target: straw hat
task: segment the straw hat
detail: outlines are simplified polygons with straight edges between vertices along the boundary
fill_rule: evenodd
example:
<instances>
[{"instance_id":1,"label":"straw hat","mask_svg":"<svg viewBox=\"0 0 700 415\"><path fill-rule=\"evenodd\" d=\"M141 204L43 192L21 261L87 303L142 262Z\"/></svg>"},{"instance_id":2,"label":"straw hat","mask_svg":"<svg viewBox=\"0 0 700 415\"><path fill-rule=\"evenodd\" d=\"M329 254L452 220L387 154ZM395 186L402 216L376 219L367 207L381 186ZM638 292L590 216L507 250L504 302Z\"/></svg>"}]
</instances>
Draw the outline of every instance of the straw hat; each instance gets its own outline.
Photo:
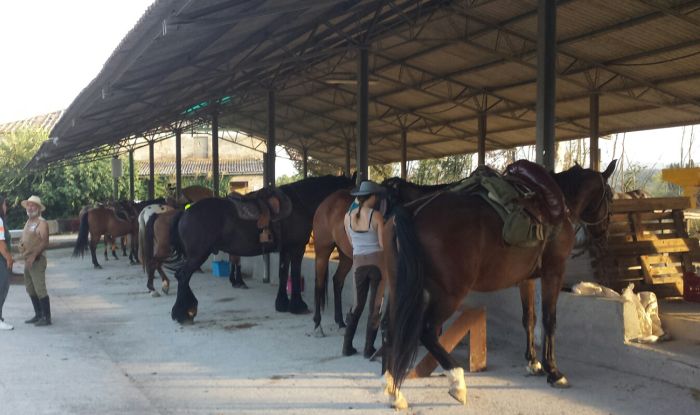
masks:
<instances>
[{"instance_id":1,"label":"straw hat","mask_svg":"<svg viewBox=\"0 0 700 415\"><path fill-rule=\"evenodd\" d=\"M26 200L21 201L21 206L26 209L27 207L27 203L31 202L38 205L40 209L40 212L42 212L46 209L44 205L42 203L40 197L36 196L37 195L32 195Z\"/></svg>"},{"instance_id":2,"label":"straw hat","mask_svg":"<svg viewBox=\"0 0 700 415\"><path fill-rule=\"evenodd\" d=\"M374 194L381 194L385 192L384 188L378 184L372 181L367 180L362 182L359 187L352 190L350 194L353 196L362 196Z\"/></svg>"}]
</instances>

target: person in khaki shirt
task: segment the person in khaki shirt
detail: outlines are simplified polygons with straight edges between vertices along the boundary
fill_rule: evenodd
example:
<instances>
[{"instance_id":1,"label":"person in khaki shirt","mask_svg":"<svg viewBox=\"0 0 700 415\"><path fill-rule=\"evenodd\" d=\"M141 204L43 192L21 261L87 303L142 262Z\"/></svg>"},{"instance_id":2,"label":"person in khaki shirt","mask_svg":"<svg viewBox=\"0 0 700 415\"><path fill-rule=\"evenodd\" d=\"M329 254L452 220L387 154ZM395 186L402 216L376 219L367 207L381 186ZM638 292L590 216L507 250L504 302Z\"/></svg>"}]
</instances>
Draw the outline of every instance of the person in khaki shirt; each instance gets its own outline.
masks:
<instances>
[{"instance_id":1,"label":"person in khaki shirt","mask_svg":"<svg viewBox=\"0 0 700 415\"><path fill-rule=\"evenodd\" d=\"M44 252L48 245L48 225L46 221L40 214L46 209L38 196L34 195L20 203L26 210L28 218L23 230L20 251L25 260L24 277L25 286L34 308L35 316L24 322L38 326L46 326L51 324L51 318L50 303L45 281L45 274L47 262Z\"/></svg>"}]
</instances>

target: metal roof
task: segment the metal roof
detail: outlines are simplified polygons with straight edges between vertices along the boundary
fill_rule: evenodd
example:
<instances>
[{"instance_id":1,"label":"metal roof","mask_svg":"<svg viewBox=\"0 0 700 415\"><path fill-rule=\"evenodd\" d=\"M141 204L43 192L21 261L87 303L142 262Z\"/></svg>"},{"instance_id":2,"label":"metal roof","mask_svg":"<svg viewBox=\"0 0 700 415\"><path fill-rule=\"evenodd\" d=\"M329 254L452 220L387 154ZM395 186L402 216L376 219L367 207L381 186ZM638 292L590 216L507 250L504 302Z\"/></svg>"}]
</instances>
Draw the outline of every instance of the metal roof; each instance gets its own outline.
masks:
<instances>
[{"instance_id":1,"label":"metal roof","mask_svg":"<svg viewBox=\"0 0 700 415\"><path fill-rule=\"evenodd\" d=\"M35 128L47 131L51 131L54 127L64 112L63 110L53 112L36 116L29 118L0 124L0 135L10 134L21 129L30 128Z\"/></svg>"},{"instance_id":2,"label":"metal roof","mask_svg":"<svg viewBox=\"0 0 700 415\"><path fill-rule=\"evenodd\" d=\"M277 144L307 149L311 157L342 165L348 145L354 153L357 48L368 48L370 57L369 164L400 161L401 130L407 130L409 160L476 151L478 114L487 113L487 150L535 143L537 0L372 0L352 1L330 0L159 0L154 3L113 53L98 76L77 96L32 162L40 164L55 161L125 139L202 122L213 108L220 111L221 128L237 129L265 138L267 90L276 90L276 118ZM589 98L592 92L600 94L600 134L700 123L700 0L559 0L557 15L556 139L563 140L589 136Z\"/></svg>"},{"instance_id":3,"label":"metal roof","mask_svg":"<svg viewBox=\"0 0 700 415\"><path fill-rule=\"evenodd\" d=\"M219 160L219 167L220 175L224 176L259 175L263 175L263 161L251 159L245 160L222 160ZM209 159L184 159L181 163L181 174L184 176L205 176L212 171L212 161ZM158 176L161 175L170 175L174 176L176 172L174 160L154 161L154 174ZM149 176L149 161L137 161L137 176Z\"/></svg>"}]
</instances>

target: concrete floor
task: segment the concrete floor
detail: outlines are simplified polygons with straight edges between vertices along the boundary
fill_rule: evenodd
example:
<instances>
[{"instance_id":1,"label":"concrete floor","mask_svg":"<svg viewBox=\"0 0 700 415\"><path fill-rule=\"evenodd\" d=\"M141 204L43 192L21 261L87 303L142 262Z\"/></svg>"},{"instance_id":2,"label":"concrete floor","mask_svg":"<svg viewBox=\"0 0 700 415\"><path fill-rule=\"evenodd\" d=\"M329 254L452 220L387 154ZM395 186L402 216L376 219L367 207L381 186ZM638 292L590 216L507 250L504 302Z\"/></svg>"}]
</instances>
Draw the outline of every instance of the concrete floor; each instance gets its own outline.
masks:
<instances>
[{"instance_id":1,"label":"concrete floor","mask_svg":"<svg viewBox=\"0 0 700 415\"><path fill-rule=\"evenodd\" d=\"M182 326L172 321L169 315L177 285L174 281L171 295L153 299L145 291L145 279L139 266L129 266L126 260L103 262L104 270L93 270L89 259L72 259L68 247L49 251L48 287L51 297L54 325L40 329L21 323L33 313L22 285L12 285L4 310L5 319L17 327L11 332L0 332L0 414L388 414L393 412L381 392L380 365L357 356L341 357L342 333L335 329L329 309L324 315L325 338L313 338L311 315L296 316L274 312L275 284L262 284L258 278L248 279L249 290L233 290L226 279L196 273L191 284L199 300L199 314L194 325ZM700 414L700 344L679 341L653 347L618 344L616 306L564 295L560 304L558 363L574 387L566 390L551 389L543 378L527 377L524 370L523 336L518 318L512 319L509 312L489 308L489 340L488 371L467 375L469 403L461 407L447 393L447 379L437 374L429 378L406 381L403 391L410 403L410 414ZM592 320L575 317L592 309L604 314ZM354 346L362 346L364 328L360 327ZM463 346L456 352L460 359L467 359ZM313 307L309 287L304 299ZM510 298L507 291L498 301ZM486 301L480 295L474 301Z\"/></svg>"}]
</instances>

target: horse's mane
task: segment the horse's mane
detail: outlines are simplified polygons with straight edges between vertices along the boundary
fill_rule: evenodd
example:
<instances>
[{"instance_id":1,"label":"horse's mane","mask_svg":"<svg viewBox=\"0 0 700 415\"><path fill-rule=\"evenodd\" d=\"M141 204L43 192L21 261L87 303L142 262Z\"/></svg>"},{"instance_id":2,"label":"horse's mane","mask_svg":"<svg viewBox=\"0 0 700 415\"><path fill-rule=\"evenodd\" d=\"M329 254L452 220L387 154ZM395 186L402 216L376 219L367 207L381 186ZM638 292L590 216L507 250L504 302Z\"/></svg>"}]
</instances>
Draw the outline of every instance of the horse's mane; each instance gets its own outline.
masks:
<instances>
[{"instance_id":1,"label":"horse's mane","mask_svg":"<svg viewBox=\"0 0 700 415\"><path fill-rule=\"evenodd\" d=\"M559 173L550 173L560 188L566 199L570 200L578 191L582 182L587 178L592 171L584 168L577 164L572 167Z\"/></svg>"},{"instance_id":2,"label":"horse's mane","mask_svg":"<svg viewBox=\"0 0 700 415\"><path fill-rule=\"evenodd\" d=\"M309 204L318 205L326 195L326 189L331 191L345 187L349 188L353 186L354 182L352 179L345 176L325 175L326 176L311 177L280 186L278 188L282 191L295 202L302 202L302 204Z\"/></svg>"}]
</instances>

